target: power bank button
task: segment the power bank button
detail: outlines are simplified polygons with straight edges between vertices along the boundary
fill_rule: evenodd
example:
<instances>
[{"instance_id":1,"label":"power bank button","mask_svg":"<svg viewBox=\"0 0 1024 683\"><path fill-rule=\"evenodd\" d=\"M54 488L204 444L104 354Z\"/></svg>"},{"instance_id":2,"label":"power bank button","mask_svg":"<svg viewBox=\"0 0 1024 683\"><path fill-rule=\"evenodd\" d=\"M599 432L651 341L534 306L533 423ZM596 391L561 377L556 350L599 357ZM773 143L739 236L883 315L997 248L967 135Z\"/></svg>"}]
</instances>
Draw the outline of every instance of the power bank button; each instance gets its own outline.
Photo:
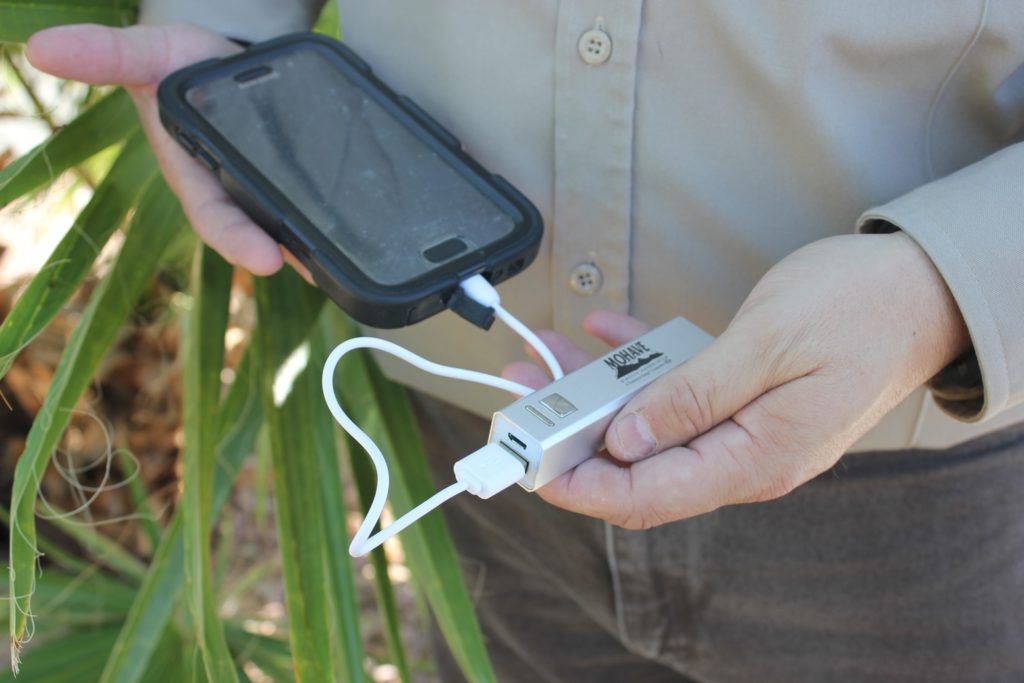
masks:
<instances>
[{"instance_id":1,"label":"power bank button","mask_svg":"<svg viewBox=\"0 0 1024 683\"><path fill-rule=\"evenodd\" d=\"M577 411L577 409L575 405L558 393L554 393L542 399L539 403L559 417L565 417Z\"/></svg>"}]
</instances>

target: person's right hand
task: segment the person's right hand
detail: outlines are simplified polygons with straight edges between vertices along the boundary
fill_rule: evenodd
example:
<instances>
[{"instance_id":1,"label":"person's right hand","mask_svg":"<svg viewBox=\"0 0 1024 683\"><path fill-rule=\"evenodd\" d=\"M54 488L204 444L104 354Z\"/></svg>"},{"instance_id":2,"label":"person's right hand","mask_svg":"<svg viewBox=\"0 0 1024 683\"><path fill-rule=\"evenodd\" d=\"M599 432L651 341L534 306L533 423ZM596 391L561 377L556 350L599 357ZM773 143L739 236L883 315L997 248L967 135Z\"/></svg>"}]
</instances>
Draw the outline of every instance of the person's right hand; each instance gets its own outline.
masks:
<instances>
[{"instance_id":1,"label":"person's right hand","mask_svg":"<svg viewBox=\"0 0 1024 683\"><path fill-rule=\"evenodd\" d=\"M224 38L192 25L178 24L158 27L138 26L120 29L94 25L76 25L51 28L38 32L28 40L27 58L36 68L62 78L77 80L96 85L121 85L130 93L138 110L142 124L169 185L178 197L190 222L201 239L231 263L245 268L258 275L267 275L279 270L283 261L281 248L233 203L214 176L186 154L166 132L159 121L156 93L161 79L177 69L208 58L226 56L241 49Z\"/></svg>"}]
</instances>

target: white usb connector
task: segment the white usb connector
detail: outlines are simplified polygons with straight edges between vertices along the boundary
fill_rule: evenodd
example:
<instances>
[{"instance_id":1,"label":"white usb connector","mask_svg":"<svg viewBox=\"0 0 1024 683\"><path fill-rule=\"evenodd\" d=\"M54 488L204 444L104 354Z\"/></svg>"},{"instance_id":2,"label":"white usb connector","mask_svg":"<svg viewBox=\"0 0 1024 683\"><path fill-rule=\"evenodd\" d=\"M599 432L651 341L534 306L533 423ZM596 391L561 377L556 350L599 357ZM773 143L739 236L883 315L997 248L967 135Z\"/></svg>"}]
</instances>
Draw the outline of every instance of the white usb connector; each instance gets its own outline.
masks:
<instances>
[{"instance_id":1,"label":"white usb connector","mask_svg":"<svg viewBox=\"0 0 1024 683\"><path fill-rule=\"evenodd\" d=\"M523 460L499 445L488 444L456 462L454 469L456 482L438 492L403 515L386 528L371 536L369 532L374 524L365 522L351 542L349 551L352 556L359 557L373 550L390 538L405 529L448 500L465 491L484 499L489 498L520 481L526 473L526 466ZM368 515L367 520L374 519Z\"/></svg>"},{"instance_id":2,"label":"white usb connector","mask_svg":"<svg viewBox=\"0 0 1024 683\"><path fill-rule=\"evenodd\" d=\"M497 443L490 443L455 463L454 470L457 481L465 485L467 491L483 499L489 498L521 480L526 472L526 464L522 459L509 450Z\"/></svg>"},{"instance_id":3,"label":"white usb connector","mask_svg":"<svg viewBox=\"0 0 1024 683\"><path fill-rule=\"evenodd\" d=\"M501 297L495 287L481 275L477 274L470 277L460 283L462 290L472 299L483 306L489 308L495 308L500 305Z\"/></svg>"}]
</instances>

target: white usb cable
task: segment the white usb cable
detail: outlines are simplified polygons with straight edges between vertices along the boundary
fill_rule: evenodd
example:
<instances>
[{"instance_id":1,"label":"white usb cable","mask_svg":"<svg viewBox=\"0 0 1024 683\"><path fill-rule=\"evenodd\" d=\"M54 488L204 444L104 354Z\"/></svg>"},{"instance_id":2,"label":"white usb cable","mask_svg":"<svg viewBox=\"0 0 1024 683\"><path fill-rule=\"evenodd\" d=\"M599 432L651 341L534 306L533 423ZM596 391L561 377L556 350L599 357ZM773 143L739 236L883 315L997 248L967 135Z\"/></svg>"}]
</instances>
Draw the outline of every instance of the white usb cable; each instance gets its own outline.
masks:
<instances>
[{"instance_id":1,"label":"white usb cable","mask_svg":"<svg viewBox=\"0 0 1024 683\"><path fill-rule=\"evenodd\" d=\"M441 376L490 386L523 396L533 392L531 388L493 375L439 364L428 360L392 342L372 337L356 337L341 343L329 355L323 369L322 388L328 408L340 426L365 449L376 469L377 481L374 497L365 518L351 541L349 552L354 557L365 555L434 509L461 492L468 491L482 498L488 498L520 480L525 475L525 463L497 444L489 444L456 462L454 467L456 482L435 494L372 536L373 529L380 518L388 495L390 479L387 464L380 449L373 441L343 410L334 391L334 376L337 365L344 355L356 349L369 348L389 353L425 371ZM494 309L496 315L527 341L545 361L555 379L563 376L561 368L551 352L536 335L501 306L497 291L481 276L477 275L461 284L466 294L482 305Z\"/></svg>"}]
</instances>

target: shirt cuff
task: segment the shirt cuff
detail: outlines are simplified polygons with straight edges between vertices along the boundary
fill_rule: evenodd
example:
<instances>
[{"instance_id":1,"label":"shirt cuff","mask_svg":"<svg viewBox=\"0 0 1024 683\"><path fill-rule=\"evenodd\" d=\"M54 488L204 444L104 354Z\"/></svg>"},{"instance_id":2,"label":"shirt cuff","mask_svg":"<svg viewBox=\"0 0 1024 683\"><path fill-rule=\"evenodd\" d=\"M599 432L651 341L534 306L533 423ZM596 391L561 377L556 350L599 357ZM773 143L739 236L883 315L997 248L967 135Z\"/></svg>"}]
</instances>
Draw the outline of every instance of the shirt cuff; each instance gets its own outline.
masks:
<instances>
[{"instance_id":1,"label":"shirt cuff","mask_svg":"<svg viewBox=\"0 0 1024 683\"><path fill-rule=\"evenodd\" d=\"M974 353L945 368L930 384L937 403L952 416L965 421L981 421L1024 401L1024 142L1004 149L949 176L923 186L884 205L867 211L858 219L858 232L873 233L898 228L912 237L936 265L960 308L972 341Z\"/></svg>"},{"instance_id":2,"label":"shirt cuff","mask_svg":"<svg viewBox=\"0 0 1024 683\"><path fill-rule=\"evenodd\" d=\"M179 22L189 22L230 38L256 42L289 33L308 30L314 23L323 4L323 0L210 0L141 0L139 19L140 24L155 25Z\"/></svg>"}]
</instances>

